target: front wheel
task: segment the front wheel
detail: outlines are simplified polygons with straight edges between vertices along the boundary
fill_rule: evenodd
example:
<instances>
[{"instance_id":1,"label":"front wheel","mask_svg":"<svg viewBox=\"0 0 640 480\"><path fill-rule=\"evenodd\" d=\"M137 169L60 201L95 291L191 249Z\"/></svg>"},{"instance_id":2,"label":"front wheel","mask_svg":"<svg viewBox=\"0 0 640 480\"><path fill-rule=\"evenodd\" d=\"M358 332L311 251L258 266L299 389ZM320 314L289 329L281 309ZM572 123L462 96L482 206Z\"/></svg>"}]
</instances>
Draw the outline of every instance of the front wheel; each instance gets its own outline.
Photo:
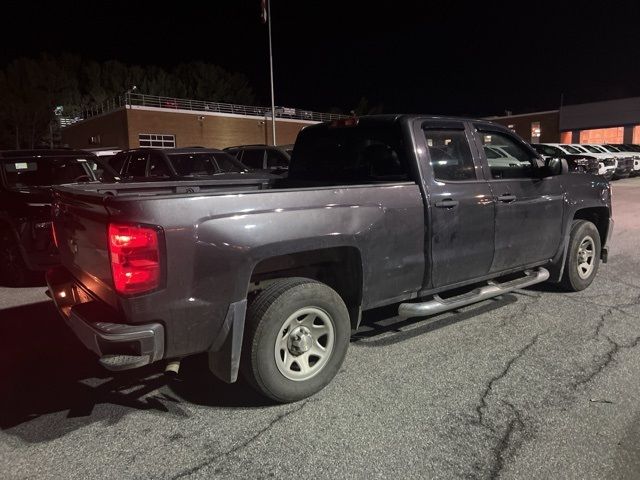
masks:
<instances>
[{"instance_id":1,"label":"front wheel","mask_svg":"<svg viewBox=\"0 0 640 480\"><path fill-rule=\"evenodd\" d=\"M599 266L601 250L601 242L599 232L594 224L585 220L574 220L571 229L568 250L566 255L563 276L561 284L567 291L579 291L588 287L592 282L595 277Z\"/></svg>"},{"instance_id":2,"label":"front wheel","mask_svg":"<svg viewBox=\"0 0 640 480\"><path fill-rule=\"evenodd\" d=\"M257 295L248 308L241 369L244 376L254 388L264 395L278 402L292 402L311 396L326 386L337 373L345 357L350 337L350 323L347 308L339 295L325 284L307 278L288 278L275 281Z\"/></svg>"}]
</instances>

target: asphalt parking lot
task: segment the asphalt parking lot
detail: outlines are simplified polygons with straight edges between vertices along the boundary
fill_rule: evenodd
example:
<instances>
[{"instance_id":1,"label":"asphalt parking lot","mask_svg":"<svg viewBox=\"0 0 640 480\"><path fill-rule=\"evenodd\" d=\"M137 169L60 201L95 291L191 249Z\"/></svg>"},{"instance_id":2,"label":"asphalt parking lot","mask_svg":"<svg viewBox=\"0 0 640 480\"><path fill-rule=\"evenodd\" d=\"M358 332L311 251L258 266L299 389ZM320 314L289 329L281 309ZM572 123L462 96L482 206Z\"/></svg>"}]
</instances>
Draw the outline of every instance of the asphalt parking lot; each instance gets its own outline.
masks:
<instances>
[{"instance_id":1,"label":"asphalt parking lot","mask_svg":"<svg viewBox=\"0 0 640 480\"><path fill-rule=\"evenodd\" d=\"M224 385L203 372L200 358L187 363L178 379L166 378L157 367L115 376L101 369L66 329L40 287L24 289L0 288L0 477L5 478L330 478L640 478L640 307L640 178L613 182L615 230L608 264L602 266L593 285L584 292L568 294L543 285L426 319L402 321L394 317L392 307L368 313L363 330L354 336L342 370L328 387L313 398L294 404L273 406L260 399L245 384Z\"/></svg>"}]
</instances>

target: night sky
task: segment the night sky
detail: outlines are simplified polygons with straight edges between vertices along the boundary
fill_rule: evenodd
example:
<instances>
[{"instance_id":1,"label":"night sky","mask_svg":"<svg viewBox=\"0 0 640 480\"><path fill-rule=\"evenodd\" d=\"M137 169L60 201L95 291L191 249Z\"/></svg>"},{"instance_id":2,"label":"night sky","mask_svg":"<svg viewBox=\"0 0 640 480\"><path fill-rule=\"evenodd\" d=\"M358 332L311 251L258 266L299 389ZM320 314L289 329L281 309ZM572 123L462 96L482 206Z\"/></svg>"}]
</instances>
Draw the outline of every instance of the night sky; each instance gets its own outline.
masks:
<instances>
[{"instance_id":1,"label":"night sky","mask_svg":"<svg viewBox=\"0 0 640 480\"><path fill-rule=\"evenodd\" d=\"M516 113L557 108L563 92L565 104L640 95L640 1L581 2L569 5L564 2L473 2L473 7L457 1L388 1L384 2L272 0L276 105L326 111L335 106L349 111L364 96L372 105L382 104L385 112L483 115L504 114L505 109ZM25 1L16 6L3 6L0 61L3 65L18 56L34 56L44 51L51 53L72 52L100 61L114 59L129 63L169 66L197 59L247 74L262 105L269 102L267 27L259 21L259 0L214 0L195 2L72 2L60 0L41 4ZM17 19L19 30L7 30L11 18Z\"/></svg>"}]
</instances>

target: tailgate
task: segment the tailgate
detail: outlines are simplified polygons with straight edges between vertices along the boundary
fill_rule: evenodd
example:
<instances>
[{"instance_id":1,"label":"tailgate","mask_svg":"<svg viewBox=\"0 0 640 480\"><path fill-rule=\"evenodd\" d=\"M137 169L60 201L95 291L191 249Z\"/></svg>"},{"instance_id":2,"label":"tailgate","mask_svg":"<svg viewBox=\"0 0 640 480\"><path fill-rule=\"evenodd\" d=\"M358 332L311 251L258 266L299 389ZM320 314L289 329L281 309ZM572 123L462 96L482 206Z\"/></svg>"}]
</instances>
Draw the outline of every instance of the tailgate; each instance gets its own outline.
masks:
<instances>
[{"instance_id":1,"label":"tailgate","mask_svg":"<svg viewBox=\"0 0 640 480\"><path fill-rule=\"evenodd\" d=\"M78 280L94 294L107 303L115 307L117 303L117 298L113 289L110 260L108 251L107 234L109 215L101 196L83 195L81 191L77 193L54 191L53 224L60 254L60 263Z\"/></svg>"}]
</instances>

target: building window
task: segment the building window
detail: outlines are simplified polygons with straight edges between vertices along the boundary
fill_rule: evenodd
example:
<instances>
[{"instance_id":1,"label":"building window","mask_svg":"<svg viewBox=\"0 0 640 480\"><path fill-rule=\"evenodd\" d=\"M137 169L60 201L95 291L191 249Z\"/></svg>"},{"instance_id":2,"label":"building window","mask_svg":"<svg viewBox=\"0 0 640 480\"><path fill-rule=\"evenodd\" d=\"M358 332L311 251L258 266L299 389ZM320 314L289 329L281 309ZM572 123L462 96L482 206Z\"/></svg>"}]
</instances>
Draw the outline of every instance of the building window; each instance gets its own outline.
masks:
<instances>
[{"instance_id":1,"label":"building window","mask_svg":"<svg viewBox=\"0 0 640 480\"><path fill-rule=\"evenodd\" d=\"M139 134L139 143L140 147L170 148L174 148L176 146L175 139L175 135L159 134Z\"/></svg>"},{"instance_id":2,"label":"building window","mask_svg":"<svg viewBox=\"0 0 640 480\"><path fill-rule=\"evenodd\" d=\"M531 143L538 143L540 142L541 130L540 122L539 121L537 122L531 122Z\"/></svg>"},{"instance_id":3,"label":"building window","mask_svg":"<svg viewBox=\"0 0 640 480\"><path fill-rule=\"evenodd\" d=\"M633 127L633 131L632 142L634 144L640 144L640 125L637 125Z\"/></svg>"},{"instance_id":4,"label":"building window","mask_svg":"<svg viewBox=\"0 0 640 480\"><path fill-rule=\"evenodd\" d=\"M580 143L592 144L615 143L623 143L624 131L624 127L613 127L611 128L584 130L580 131Z\"/></svg>"}]
</instances>

